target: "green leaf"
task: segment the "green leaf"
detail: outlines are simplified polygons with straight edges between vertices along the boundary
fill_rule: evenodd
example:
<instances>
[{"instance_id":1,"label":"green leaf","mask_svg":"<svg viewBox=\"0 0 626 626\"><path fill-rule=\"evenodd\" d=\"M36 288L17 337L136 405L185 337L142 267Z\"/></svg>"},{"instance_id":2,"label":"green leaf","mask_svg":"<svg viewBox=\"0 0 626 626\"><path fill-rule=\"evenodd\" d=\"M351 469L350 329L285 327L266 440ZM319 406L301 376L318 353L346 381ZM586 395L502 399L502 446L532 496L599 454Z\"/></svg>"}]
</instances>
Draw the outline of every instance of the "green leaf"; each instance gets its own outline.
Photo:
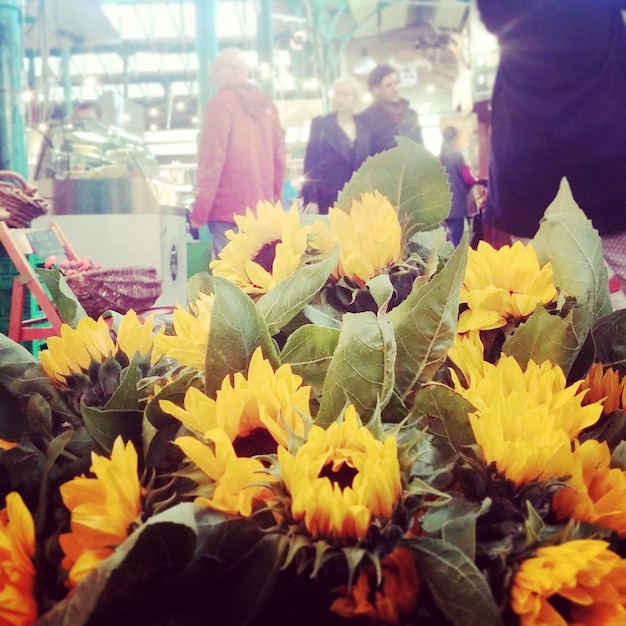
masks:
<instances>
[{"instance_id":1,"label":"green leaf","mask_svg":"<svg viewBox=\"0 0 626 626\"><path fill-rule=\"evenodd\" d=\"M458 316L460 290L463 280L467 258L468 240L466 235L441 271L422 287L415 288L403 302L389 313L389 318L394 328L397 345L397 353L395 377L397 394L404 400L418 384L430 381L434 374L444 361L455 335Z\"/></svg>"},{"instance_id":2,"label":"green leaf","mask_svg":"<svg viewBox=\"0 0 626 626\"><path fill-rule=\"evenodd\" d=\"M315 306L307 305L304 308L302 313L307 320L313 324L320 326L339 329L342 327L342 323L338 316L339 315L337 311L328 304L323 311L320 306Z\"/></svg>"},{"instance_id":3,"label":"green leaf","mask_svg":"<svg viewBox=\"0 0 626 626\"><path fill-rule=\"evenodd\" d=\"M388 274L384 273L375 276L366 283L367 288L371 294L378 308L386 307L394 294L394 287Z\"/></svg>"},{"instance_id":4,"label":"green leaf","mask_svg":"<svg viewBox=\"0 0 626 626\"><path fill-rule=\"evenodd\" d=\"M445 439L455 447L469 446L476 443L469 419L469 414L475 410L472 404L453 390L444 385L433 383L420 388L415 396L413 406L409 415L409 424L413 418L421 429L427 428L429 433Z\"/></svg>"},{"instance_id":5,"label":"green leaf","mask_svg":"<svg viewBox=\"0 0 626 626\"><path fill-rule=\"evenodd\" d=\"M45 523L45 517L48 501L48 491L50 484L49 479L49 475L53 466L58 458L63 452L72 438L73 432L69 428L51 441L46 450L45 455L45 462L43 466L42 471L37 509L34 518L36 532L40 535L43 531L43 527Z\"/></svg>"},{"instance_id":6,"label":"green leaf","mask_svg":"<svg viewBox=\"0 0 626 626\"><path fill-rule=\"evenodd\" d=\"M9 480L10 490L17 490L30 480L34 476L38 476L38 463L41 452L29 443L27 442L5 451L0 451L0 460L2 465L8 474Z\"/></svg>"},{"instance_id":7,"label":"green leaf","mask_svg":"<svg viewBox=\"0 0 626 626\"><path fill-rule=\"evenodd\" d=\"M215 289L213 277L209 272L199 272L188 278L187 283L187 301L193 305L199 297L199 293L209 294L214 293Z\"/></svg>"},{"instance_id":8,"label":"green leaf","mask_svg":"<svg viewBox=\"0 0 626 626\"><path fill-rule=\"evenodd\" d=\"M349 211L353 199L359 199L363 193L377 190L387 197L398 212L404 240L408 241L417 231L435 229L445 219L449 211L451 198L448 179L444 169L436 157L423 147L406 138L397 137L397 147L371 157L355 172L350 180L339 193L336 205L344 211Z\"/></svg>"},{"instance_id":9,"label":"green leaf","mask_svg":"<svg viewBox=\"0 0 626 626\"><path fill-rule=\"evenodd\" d=\"M196 596L195 602L197 619L190 623L194 626L204 626L207 622L207 607L210 607L211 622L223 626L238 626L250 623L272 597L285 550L284 535L265 532L251 520L236 519L204 528L200 527L199 539L203 548L202 559L197 562L198 568L190 571L189 584L181 584L179 590L181 597L186 593ZM260 623L269 623L266 619Z\"/></svg>"},{"instance_id":10,"label":"green leaf","mask_svg":"<svg viewBox=\"0 0 626 626\"><path fill-rule=\"evenodd\" d=\"M140 451L142 444L142 412L138 410L108 410L98 407L89 407L81 400L81 412L86 427L93 438L107 454L111 453L114 441L120 435L124 441L132 441L136 450Z\"/></svg>"},{"instance_id":11,"label":"green leaf","mask_svg":"<svg viewBox=\"0 0 626 626\"><path fill-rule=\"evenodd\" d=\"M142 448L142 422L143 414L139 407L137 388L140 373L133 361L125 370L119 385L115 392L103 407L90 407L81 400L81 412L85 425L94 439L106 452L110 455L115 439L120 435L124 441L130 440L139 452Z\"/></svg>"},{"instance_id":12,"label":"green leaf","mask_svg":"<svg viewBox=\"0 0 626 626\"><path fill-rule=\"evenodd\" d=\"M452 471L459 463L459 454L445 439L425 433L412 450L413 461L410 468L411 479L418 478L439 491L449 489L454 480Z\"/></svg>"},{"instance_id":13,"label":"green leaf","mask_svg":"<svg viewBox=\"0 0 626 626\"><path fill-rule=\"evenodd\" d=\"M138 551L136 547L111 574L103 589L89 625L144 624L179 624L187 626L204 626L208 623L224 626L243 626L259 615L273 594L284 550L282 535L263 532L255 523L248 520L228 520L207 510L197 510L195 518L196 526L173 528L169 525L163 528L160 537L153 531ZM72 621L69 613L65 622L46 622L44 626L73 625L84 626L80 620ZM160 516L192 505L184 504L158 515L160 527L168 522ZM190 560L190 553L195 545L196 550ZM176 518L170 524L178 524ZM178 555L180 541L182 550Z\"/></svg>"},{"instance_id":14,"label":"green leaf","mask_svg":"<svg viewBox=\"0 0 626 626\"><path fill-rule=\"evenodd\" d=\"M427 583L437 607L453 626L503 626L502 618L486 581L474 563L458 548L453 544L444 540L428 538L405 539L405 545L415 554L416 562L422 578Z\"/></svg>"},{"instance_id":15,"label":"green leaf","mask_svg":"<svg viewBox=\"0 0 626 626\"><path fill-rule=\"evenodd\" d=\"M538 232L533 240L533 244L541 264L551 261L556 285L568 294L577 298L578 302L587 303L591 310L593 320L612 311L609 291L606 266L604 261L600 236L574 201L567 181L563 179L556 198L547 210Z\"/></svg>"},{"instance_id":16,"label":"green leaf","mask_svg":"<svg viewBox=\"0 0 626 626\"><path fill-rule=\"evenodd\" d=\"M258 311L252 299L230 281L219 277L214 277L216 294L212 312L207 350L205 391L208 396L214 397L224 378L237 372L246 372L251 357L256 348L261 346L264 357L277 367L279 363L279 357L265 321Z\"/></svg>"},{"instance_id":17,"label":"green leaf","mask_svg":"<svg viewBox=\"0 0 626 626\"><path fill-rule=\"evenodd\" d=\"M37 621L36 626L84 626L93 618L93 623L106 623L107 613L121 607L139 591L171 577L191 561L196 545L196 523L194 515L197 508L189 503L183 503L151 518L116 549L112 556L100 563L78 586L73 592ZM121 621L117 623L133 623L128 621Z\"/></svg>"},{"instance_id":18,"label":"green leaf","mask_svg":"<svg viewBox=\"0 0 626 626\"><path fill-rule=\"evenodd\" d=\"M289 363L296 374L302 376L304 383L317 389L321 392L330 362L338 344L340 332L338 329L307 324L294 331L288 338L280 355L282 363Z\"/></svg>"},{"instance_id":19,"label":"green leaf","mask_svg":"<svg viewBox=\"0 0 626 626\"><path fill-rule=\"evenodd\" d=\"M16 442L21 432L25 430L25 417L23 408L18 401L36 393L40 394L50 406L55 416L61 421L72 421L75 417L65 402L60 392L43 370L37 359L26 349L6 336L0 333L0 438Z\"/></svg>"},{"instance_id":20,"label":"green leaf","mask_svg":"<svg viewBox=\"0 0 626 626\"><path fill-rule=\"evenodd\" d=\"M45 286L49 291L51 300L58 312L62 320L66 323L75 328L79 320L87 315L83 307L67 283L64 276L57 270L51 269L37 268L36 271Z\"/></svg>"},{"instance_id":21,"label":"green leaf","mask_svg":"<svg viewBox=\"0 0 626 626\"><path fill-rule=\"evenodd\" d=\"M136 357L123 372L119 385L115 391L103 407L108 410L139 410L139 401L137 389L137 385L140 377L140 371L136 364Z\"/></svg>"},{"instance_id":22,"label":"green leaf","mask_svg":"<svg viewBox=\"0 0 626 626\"><path fill-rule=\"evenodd\" d=\"M594 326L591 333L595 348L595 359L605 365L615 369L619 369L622 374L626 374L626 309L622 309L611 313L600 319Z\"/></svg>"},{"instance_id":23,"label":"green leaf","mask_svg":"<svg viewBox=\"0 0 626 626\"><path fill-rule=\"evenodd\" d=\"M514 357L524 369L530 359L538 363L548 361L561 367L567 376L586 338L586 330L590 327L591 319L588 307L583 305L572 310L565 319L550 314L543 305L538 305L533 313L506 340L502 349L503 353Z\"/></svg>"},{"instance_id":24,"label":"green leaf","mask_svg":"<svg viewBox=\"0 0 626 626\"><path fill-rule=\"evenodd\" d=\"M274 335L295 317L323 287L337 262L337 256L335 255L321 261L302 266L258 299L256 305L259 312L266 321L270 334Z\"/></svg>"},{"instance_id":25,"label":"green leaf","mask_svg":"<svg viewBox=\"0 0 626 626\"><path fill-rule=\"evenodd\" d=\"M395 346L388 320L377 316L372 311L356 314L345 314L343 328L340 333L337 348L330 363L324 384L321 405L316 420L320 425L328 425L334 421L348 403L353 403L362 421L366 423L379 405L384 406L391 396L393 380L393 361L395 354Z\"/></svg>"},{"instance_id":26,"label":"green leaf","mask_svg":"<svg viewBox=\"0 0 626 626\"><path fill-rule=\"evenodd\" d=\"M422 528L430 535L445 540L459 548L470 560L474 561L476 553L476 538L475 534L477 518L487 512L491 506L491 500L487 499L482 502L471 502L462 497L452 497L445 505L428 510L421 521Z\"/></svg>"}]
</instances>

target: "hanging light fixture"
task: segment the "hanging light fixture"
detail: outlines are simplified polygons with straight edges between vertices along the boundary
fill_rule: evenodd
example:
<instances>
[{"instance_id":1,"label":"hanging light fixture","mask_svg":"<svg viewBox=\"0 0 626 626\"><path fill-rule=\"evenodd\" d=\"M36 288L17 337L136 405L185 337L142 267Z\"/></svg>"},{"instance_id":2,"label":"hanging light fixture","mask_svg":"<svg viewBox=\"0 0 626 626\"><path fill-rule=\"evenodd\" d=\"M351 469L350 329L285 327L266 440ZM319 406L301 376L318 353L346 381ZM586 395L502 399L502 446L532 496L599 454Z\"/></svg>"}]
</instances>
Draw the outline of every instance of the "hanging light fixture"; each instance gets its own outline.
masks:
<instances>
[{"instance_id":1,"label":"hanging light fixture","mask_svg":"<svg viewBox=\"0 0 626 626\"><path fill-rule=\"evenodd\" d=\"M376 61L369 55L368 49L364 47L361 50L361 56L359 60L356 64L354 68L354 73L359 76L367 76L377 65Z\"/></svg>"}]
</instances>

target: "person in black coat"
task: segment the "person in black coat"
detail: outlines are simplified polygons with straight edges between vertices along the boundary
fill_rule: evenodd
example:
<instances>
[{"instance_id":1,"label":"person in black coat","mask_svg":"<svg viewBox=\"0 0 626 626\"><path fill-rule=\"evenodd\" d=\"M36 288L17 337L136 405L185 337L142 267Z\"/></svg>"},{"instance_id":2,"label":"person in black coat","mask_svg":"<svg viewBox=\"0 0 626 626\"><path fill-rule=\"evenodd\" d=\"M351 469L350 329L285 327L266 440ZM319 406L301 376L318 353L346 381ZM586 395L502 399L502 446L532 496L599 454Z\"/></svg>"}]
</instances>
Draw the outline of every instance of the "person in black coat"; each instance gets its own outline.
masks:
<instances>
[{"instance_id":1,"label":"person in black coat","mask_svg":"<svg viewBox=\"0 0 626 626\"><path fill-rule=\"evenodd\" d=\"M315 117L312 122L304 160L303 173L304 179L302 194L304 205L316 204L319 214L326 214L337 198L339 192L358 168L370 154L370 134L356 115L353 115L358 103L358 85L350 78L340 78L334 83L332 101L334 112L324 116Z\"/></svg>"},{"instance_id":2,"label":"person in black coat","mask_svg":"<svg viewBox=\"0 0 626 626\"><path fill-rule=\"evenodd\" d=\"M492 98L489 188L484 214L486 222L515 236L528 238L534 236L545 211L557 193L562 176L567 178L575 199L602 237L605 259L620 278L622 289L626 290L626 31L620 9L626 9L626 0L477 0L483 24L499 39L500 57Z\"/></svg>"},{"instance_id":3,"label":"person in black coat","mask_svg":"<svg viewBox=\"0 0 626 626\"><path fill-rule=\"evenodd\" d=\"M368 87L374 98L374 102L365 110L359 116L371 134L370 154L373 155L396 146L395 136L402 136L410 139L421 145L424 143L417 113L409 105L408 100L400 97L400 78L398 72L394 67L385 64L376 66L371 72L368 78Z\"/></svg>"}]
</instances>

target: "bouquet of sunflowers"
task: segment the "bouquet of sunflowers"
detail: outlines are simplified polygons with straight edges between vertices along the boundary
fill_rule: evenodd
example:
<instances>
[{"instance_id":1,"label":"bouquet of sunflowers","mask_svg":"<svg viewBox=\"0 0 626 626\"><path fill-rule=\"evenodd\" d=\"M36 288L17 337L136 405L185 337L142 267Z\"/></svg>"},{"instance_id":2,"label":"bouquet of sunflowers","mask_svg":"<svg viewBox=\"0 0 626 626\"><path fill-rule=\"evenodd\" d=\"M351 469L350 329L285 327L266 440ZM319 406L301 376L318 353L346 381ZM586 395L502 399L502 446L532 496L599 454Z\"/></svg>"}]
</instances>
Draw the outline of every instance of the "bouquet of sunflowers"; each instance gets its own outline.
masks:
<instances>
[{"instance_id":1,"label":"bouquet of sunflowers","mask_svg":"<svg viewBox=\"0 0 626 626\"><path fill-rule=\"evenodd\" d=\"M238 220L238 231L208 272L191 278L189 307L177 307L169 324L129 314L90 319L74 304L58 278L59 307L68 323L36 358L18 345L0 336L0 481L4 503L0 518L0 623L43 626L150 625L373 624L442 625L626 624L626 526L625 315L611 310L599 237L562 189L532 242L494 249L484 242L469 250L466 239L455 251L436 234L449 206L448 180L436 159L406 139L398 147L368 160L349 182L326 219L264 203Z\"/></svg>"}]
</instances>

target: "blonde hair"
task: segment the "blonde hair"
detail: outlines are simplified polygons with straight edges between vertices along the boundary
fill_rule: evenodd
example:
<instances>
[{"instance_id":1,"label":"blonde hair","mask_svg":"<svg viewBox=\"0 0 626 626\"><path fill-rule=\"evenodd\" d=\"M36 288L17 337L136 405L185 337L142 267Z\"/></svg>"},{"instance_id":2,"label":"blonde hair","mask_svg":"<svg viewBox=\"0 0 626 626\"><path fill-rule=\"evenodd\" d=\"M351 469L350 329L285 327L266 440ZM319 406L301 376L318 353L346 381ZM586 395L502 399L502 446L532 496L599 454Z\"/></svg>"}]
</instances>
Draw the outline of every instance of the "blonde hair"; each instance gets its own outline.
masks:
<instances>
[{"instance_id":1,"label":"blonde hair","mask_svg":"<svg viewBox=\"0 0 626 626\"><path fill-rule=\"evenodd\" d=\"M355 110L359 110L361 108L362 100L362 92L361 87L358 81L353 78L349 76L341 76L335 80L332 86L331 90L334 96L335 89L339 86L343 85L347 85L351 86L355 97Z\"/></svg>"}]
</instances>

